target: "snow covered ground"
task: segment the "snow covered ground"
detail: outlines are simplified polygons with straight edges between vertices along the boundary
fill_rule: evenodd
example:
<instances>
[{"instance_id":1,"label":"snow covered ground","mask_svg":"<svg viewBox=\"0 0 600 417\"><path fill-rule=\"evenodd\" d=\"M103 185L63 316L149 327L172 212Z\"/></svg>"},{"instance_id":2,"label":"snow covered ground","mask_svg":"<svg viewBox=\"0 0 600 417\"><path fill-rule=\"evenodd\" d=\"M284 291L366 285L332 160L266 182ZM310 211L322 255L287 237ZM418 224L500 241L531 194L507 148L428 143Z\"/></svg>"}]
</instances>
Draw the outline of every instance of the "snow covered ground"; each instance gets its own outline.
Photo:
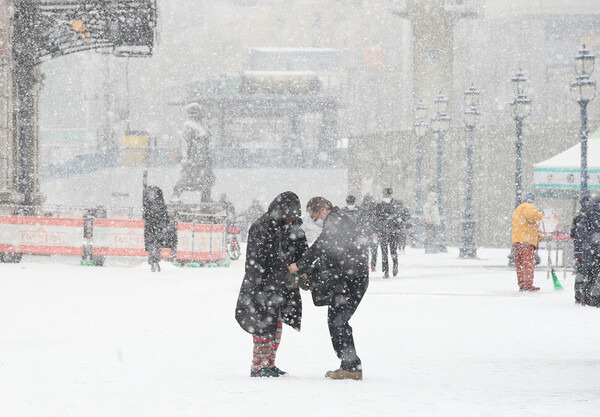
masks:
<instances>
[{"instance_id":1,"label":"snow covered ground","mask_svg":"<svg viewBox=\"0 0 600 417\"><path fill-rule=\"evenodd\" d=\"M242 331L234 320L234 307L243 272L243 258L228 268L177 268L164 262L161 274L152 274L142 259L126 260L108 259L105 268L80 267L76 258L26 257L21 264L0 264L0 416L12 417L89 416L177 416L492 416L599 416L600 410L600 309L578 306L573 303L572 276L563 281L564 291L555 291L544 270L537 271L535 283L543 288L539 293L517 293L515 272L505 266L508 249L480 249L478 260L459 260L457 249L451 248L447 254L424 255L422 250L410 249L402 257L399 277L384 281L379 273L374 274L367 294L352 321L358 352L364 363L364 381L326 381L324 372L339 365L330 344L326 323L326 308L314 306L305 292L303 326L301 334L285 327L277 364L291 374L288 378L250 379L251 337Z\"/></svg>"}]
</instances>

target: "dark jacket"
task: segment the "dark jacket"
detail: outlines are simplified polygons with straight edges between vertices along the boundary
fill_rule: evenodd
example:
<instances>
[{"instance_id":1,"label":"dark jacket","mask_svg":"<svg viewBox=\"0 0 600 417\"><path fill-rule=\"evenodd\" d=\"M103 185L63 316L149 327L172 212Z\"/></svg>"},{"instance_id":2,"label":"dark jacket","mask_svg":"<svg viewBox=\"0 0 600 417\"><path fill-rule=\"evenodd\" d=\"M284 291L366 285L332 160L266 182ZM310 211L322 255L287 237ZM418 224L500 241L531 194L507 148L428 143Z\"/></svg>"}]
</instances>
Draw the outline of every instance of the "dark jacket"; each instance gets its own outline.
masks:
<instances>
[{"instance_id":1,"label":"dark jacket","mask_svg":"<svg viewBox=\"0 0 600 417\"><path fill-rule=\"evenodd\" d=\"M145 221L144 235L145 249L147 251L154 247L164 248L170 246L167 244L168 236L168 220L167 207L164 201L162 190L158 187L154 186L149 186L144 190L143 203L143 218Z\"/></svg>"},{"instance_id":2,"label":"dark jacket","mask_svg":"<svg viewBox=\"0 0 600 417\"><path fill-rule=\"evenodd\" d=\"M343 212L351 218L358 226L359 220L359 211L357 207L350 208L347 206L341 209L342 213Z\"/></svg>"},{"instance_id":3,"label":"dark jacket","mask_svg":"<svg viewBox=\"0 0 600 417\"><path fill-rule=\"evenodd\" d=\"M375 211L377 220L377 229L379 234L383 237L393 235L397 235L403 232L404 227L403 224L407 215L407 214L401 201L392 198L390 203L383 201L377 204Z\"/></svg>"},{"instance_id":4,"label":"dark jacket","mask_svg":"<svg viewBox=\"0 0 600 417\"><path fill-rule=\"evenodd\" d=\"M377 233L377 220L375 212L376 203L367 204L369 205L364 204L359 208L357 224L360 231L363 237L370 238L372 234Z\"/></svg>"},{"instance_id":5,"label":"dark jacket","mask_svg":"<svg viewBox=\"0 0 600 417\"><path fill-rule=\"evenodd\" d=\"M287 277L287 265L296 261L308 246L299 217L290 225L284 223L285 217L297 217L301 214L299 198L293 192L286 192L279 195L270 205L268 211L252 224L249 230L246 254L245 274L240 290L236 306L235 317L240 326L250 334L274 340L279 313L283 322L299 331L301 326L302 306L300 294L298 288L293 288Z\"/></svg>"},{"instance_id":6,"label":"dark jacket","mask_svg":"<svg viewBox=\"0 0 600 417\"><path fill-rule=\"evenodd\" d=\"M316 305L324 305L329 304L334 296L346 291L348 281L363 282L368 282L368 269L367 265L368 255L365 247L361 242L356 223L342 211L335 206L325 219L323 225L323 230L319 236L297 263L298 268L303 272L309 273L313 298ZM314 268L319 272L315 274ZM347 295L352 297L352 293Z\"/></svg>"},{"instance_id":7,"label":"dark jacket","mask_svg":"<svg viewBox=\"0 0 600 417\"><path fill-rule=\"evenodd\" d=\"M580 211L576 214L573 220L570 232L570 235L573 240L574 246L574 251L576 255L581 255L581 239L577 233L580 224L585 217L585 213L589 205L590 197L591 196L587 195L582 198Z\"/></svg>"},{"instance_id":8,"label":"dark jacket","mask_svg":"<svg viewBox=\"0 0 600 417\"><path fill-rule=\"evenodd\" d=\"M593 197L590 201L588 206L577 223L576 228L576 237L578 241L578 248L581 254L578 270L582 272L591 272L593 271L600 272L600 197Z\"/></svg>"}]
</instances>

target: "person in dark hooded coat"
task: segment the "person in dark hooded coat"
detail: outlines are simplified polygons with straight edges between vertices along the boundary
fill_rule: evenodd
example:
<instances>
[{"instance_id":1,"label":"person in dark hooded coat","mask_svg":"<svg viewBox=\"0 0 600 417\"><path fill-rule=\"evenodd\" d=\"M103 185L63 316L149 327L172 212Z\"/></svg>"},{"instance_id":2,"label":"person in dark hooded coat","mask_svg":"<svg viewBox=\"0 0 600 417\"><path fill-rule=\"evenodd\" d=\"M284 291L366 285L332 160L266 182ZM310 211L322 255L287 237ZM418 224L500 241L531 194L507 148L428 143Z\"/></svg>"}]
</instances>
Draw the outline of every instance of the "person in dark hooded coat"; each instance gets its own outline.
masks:
<instances>
[{"instance_id":1,"label":"person in dark hooded coat","mask_svg":"<svg viewBox=\"0 0 600 417\"><path fill-rule=\"evenodd\" d=\"M581 294L581 303L594 306L600 306L600 196L596 196L591 198L581 218L576 225L576 237L579 242L578 247L580 258L578 264L578 274L582 274L582 281L580 290Z\"/></svg>"},{"instance_id":2,"label":"person in dark hooded coat","mask_svg":"<svg viewBox=\"0 0 600 417\"><path fill-rule=\"evenodd\" d=\"M249 229L246 253L245 273L236 306L235 317L242 329L253 335L253 357L251 369L251 377L276 377L286 374L275 366L275 359L281 336L282 322L299 331L301 326L302 306L299 290L289 277L287 266L297 260L308 247L306 238L302 227L300 201L294 192L284 192L276 197L269 206L268 211L256 220Z\"/></svg>"},{"instance_id":3,"label":"person in dark hooded coat","mask_svg":"<svg viewBox=\"0 0 600 417\"><path fill-rule=\"evenodd\" d=\"M161 249L169 246L167 242L169 224L166 204L165 204L162 190L156 186L149 186L144 190L143 201L143 219L145 220L144 237L145 249L148 253L148 262L151 266L151 272L160 271L160 265L159 265Z\"/></svg>"},{"instance_id":4,"label":"person in dark hooded coat","mask_svg":"<svg viewBox=\"0 0 600 417\"><path fill-rule=\"evenodd\" d=\"M577 235L578 230L581 226L579 225L586 219L586 212L591 198L590 195L584 195L581 199L580 203L581 207L579 212L575 216L573 220L570 235L573 241L574 246L575 268L576 276L574 284L574 293L576 302L582 304L586 304L589 294L589 283L587 280L588 277L580 271L580 265L582 253L582 248L585 242L582 241L582 236Z\"/></svg>"}]
</instances>

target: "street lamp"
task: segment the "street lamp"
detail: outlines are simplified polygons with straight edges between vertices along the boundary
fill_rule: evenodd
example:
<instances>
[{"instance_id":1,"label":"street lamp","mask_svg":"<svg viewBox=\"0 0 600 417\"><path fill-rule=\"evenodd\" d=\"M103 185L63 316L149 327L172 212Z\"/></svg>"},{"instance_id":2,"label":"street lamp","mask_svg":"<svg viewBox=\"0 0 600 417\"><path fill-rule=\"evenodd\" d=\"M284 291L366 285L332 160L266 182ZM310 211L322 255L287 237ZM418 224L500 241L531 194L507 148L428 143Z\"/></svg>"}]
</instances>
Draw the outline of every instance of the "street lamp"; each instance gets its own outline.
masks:
<instances>
[{"instance_id":1,"label":"street lamp","mask_svg":"<svg viewBox=\"0 0 600 417\"><path fill-rule=\"evenodd\" d=\"M529 115L531 110L531 100L526 96L526 92L528 85L528 80L520 69L511 80L515 94L515 98L511 104L512 115L516 123L516 130L517 138L515 143L516 147L516 174L515 181L516 189L515 208L519 206L522 202L522 149L523 145L522 134L522 125L523 119Z\"/></svg>"},{"instance_id":2,"label":"street lamp","mask_svg":"<svg viewBox=\"0 0 600 417\"><path fill-rule=\"evenodd\" d=\"M421 222L423 216L422 193L422 162L423 158L422 139L427 132L428 126L425 120L427 109L423 102L420 100L415 108L415 120L414 127L417 137L417 152L416 169L417 181L416 196L415 211L413 217L413 228L414 232L413 241L414 246L419 248L423 246L424 238L423 228Z\"/></svg>"},{"instance_id":3,"label":"street lamp","mask_svg":"<svg viewBox=\"0 0 600 417\"><path fill-rule=\"evenodd\" d=\"M531 110L531 100L525 95L528 87L528 80L524 75L520 68L511 80L515 97L513 101L510 105L513 118L516 123L516 132L517 138L515 142L516 148L516 163L515 186L516 191L515 200L515 208L519 206L522 202L522 149L523 145L522 134L522 125L523 119L529 115ZM511 251L508 256L509 260L509 266L514 266L514 247L511 247Z\"/></svg>"},{"instance_id":4,"label":"street lamp","mask_svg":"<svg viewBox=\"0 0 600 417\"><path fill-rule=\"evenodd\" d=\"M436 235L436 240L435 245L437 250L443 252L447 252L446 237L445 238L446 226L446 220L443 206L442 193L442 167L443 151L442 146L445 133L449 130L451 118L446 114L448 103L448 99L444 96L440 92L435 101L436 109L436 113L431 122L431 127L437 138L437 187L438 207L440 219L440 226Z\"/></svg>"},{"instance_id":5,"label":"street lamp","mask_svg":"<svg viewBox=\"0 0 600 417\"><path fill-rule=\"evenodd\" d=\"M476 258L477 254L477 249L475 243L475 235L476 221L472 205L473 167L473 133L479 114L477 106L479 99L479 93L472 83L470 87L464 94L466 107L464 118L465 124L467 128L467 170L466 193L466 204L464 214L462 220L462 244L458 255L462 258Z\"/></svg>"},{"instance_id":6,"label":"street lamp","mask_svg":"<svg viewBox=\"0 0 600 417\"><path fill-rule=\"evenodd\" d=\"M575 58L575 68L577 75L576 80L571 83L571 95L573 99L578 102L580 106L581 124L580 136L581 140L580 199L588 193L588 176L587 153L587 141L589 133L587 127L587 105L595 96L596 85L595 81L588 79L593 71L595 58L584 45Z\"/></svg>"}]
</instances>

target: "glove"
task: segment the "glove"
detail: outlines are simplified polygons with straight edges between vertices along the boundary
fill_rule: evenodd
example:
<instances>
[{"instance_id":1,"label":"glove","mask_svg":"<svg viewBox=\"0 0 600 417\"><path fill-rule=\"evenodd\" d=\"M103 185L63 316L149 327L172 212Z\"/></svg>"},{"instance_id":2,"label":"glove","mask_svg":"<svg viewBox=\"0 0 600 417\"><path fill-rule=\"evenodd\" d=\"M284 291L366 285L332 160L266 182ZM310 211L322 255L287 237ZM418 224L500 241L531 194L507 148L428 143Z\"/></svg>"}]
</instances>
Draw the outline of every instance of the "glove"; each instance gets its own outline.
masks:
<instances>
[{"instance_id":1,"label":"glove","mask_svg":"<svg viewBox=\"0 0 600 417\"><path fill-rule=\"evenodd\" d=\"M309 290L308 280L307 279L307 275L305 274L301 275L298 273L287 273L288 280L292 286L292 287L296 288L300 288L304 290Z\"/></svg>"}]
</instances>

